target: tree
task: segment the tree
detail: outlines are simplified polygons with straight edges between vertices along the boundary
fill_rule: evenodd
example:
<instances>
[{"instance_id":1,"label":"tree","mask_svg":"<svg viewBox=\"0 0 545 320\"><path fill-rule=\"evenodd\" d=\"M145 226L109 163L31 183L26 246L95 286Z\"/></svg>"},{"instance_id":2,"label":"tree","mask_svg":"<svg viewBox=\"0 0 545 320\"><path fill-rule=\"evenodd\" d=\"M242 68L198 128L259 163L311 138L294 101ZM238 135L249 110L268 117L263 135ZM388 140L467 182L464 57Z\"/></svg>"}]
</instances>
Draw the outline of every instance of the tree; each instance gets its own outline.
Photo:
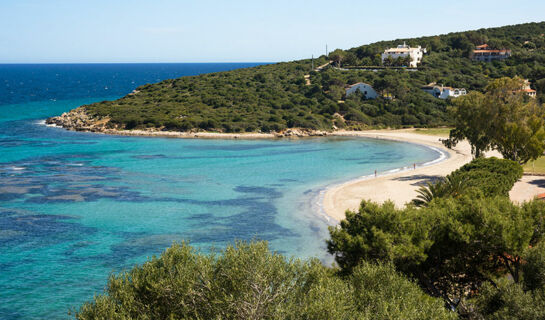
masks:
<instances>
[{"instance_id":1,"label":"tree","mask_svg":"<svg viewBox=\"0 0 545 320\"><path fill-rule=\"evenodd\" d=\"M415 206L422 207L427 206L433 199L451 197L457 198L463 194L476 190L485 197L508 196L509 192L517 181L522 177L523 169L518 163L510 160L492 157L488 158L478 158L452 172L444 178L440 179L434 183L429 183L417 190L418 196L412 202Z\"/></svg>"},{"instance_id":2,"label":"tree","mask_svg":"<svg viewBox=\"0 0 545 320\"><path fill-rule=\"evenodd\" d=\"M541 244L537 246L528 249L524 255L523 276L524 281L518 283L506 278L498 279L495 286L491 284L486 284L482 287L478 296L472 301L476 307L475 310L471 316L475 318L496 319L524 319L522 320L545 319L545 246Z\"/></svg>"},{"instance_id":3,"label":"tree","mask_svg":"<svg viewBox=\"0 0 545 320\"><path fill-rule=\"evenodd\" d=\"M345 55L343 59L344 63L348 65L354 65L357 63L357 59L356 55L352 52L348 51L349 52L345 52Z\"/></svg>"},{"instance_id":4,"label":"tree","mask_svg":"<svg viewBox=\"0 0 545 320\"><path fill-rule=\"evenodd\" d=\"M343 50L339 49L337 49L335 50L329 54L329 59L333 61L337 66L337 67L341 67L341 63L342 63L344 59L346 54Z\"/></svg>"},{"instance_id":5,"label":"tree","mask_svg":"<svg viewBox=\"0 0 545 320\"><path fill-rule=\"evenodd\" d=\"M455 128L450 131L449 138L442 142L449 148L456 146L462 140L467 139L471 146L471 152L475 158L481 157L485 151L491 150L492 142L489 134L491 125L489 121L492 115L491 112L485 103L485 96L479 92L473 91L467 95L458 98L454 101L454 105L452 112L454 115L454 122Z\"/></svg>"},{"instance_id":6,"label":"tree","mask_svg":"<svg viewBox=\"0 0 545 320\"><path fill-rule=\"evenodd\" d=\"M243 243L239 242L234 246L229 246L218 254L202 255L185 243L175 244L161 255L127 272L111 276L105 293L94 297L93 301L85 303L74 315L80 319L279 319L454 319L454 314L446 310L440 300L427 296L413 283L387 265L363 264L355 268L354 274L346 278L339 277L333 270L324 266L316 259L306 260L288 259L280 254L269 251L266 242Z\"/></svg>"},{"instance_id":7,"label":"tree","mask_svg":"<svg viewBox=\"0 0 545 320\"><path fill-rule=\"evenodd\" d=\"M475 157L480 157L486 151L492 148L497 149L503 157L523 164L542 155L545 148L545 124L543 107L538 105L534 99L528 99L521 90L524 81L518 77L513 79L505 77L493 81L485 88L485 94L474 92L456 99L453 111L455 124L455 129L450 131L449 139L443 141L446 146L450 148L456 145L460 140L468 139Z\"/></svg>"},{"instance_id":8,"label":"tree","mask_svg":"<svg viewBox=\"0 0 545 320\"><path fill-rule=\"evenodd\" d=\"M410 206L398 211L390 201L380 205L363 201L358 212L348 212L339 227L330 227L331 240L328 241L328 251L334 255L337 262L344 272L348 273L362 261L374 261L394 264L397 270L417 280L420 286L430 295L443 298L446 304L462 313L468 312L467 298L472 296L484 282L492 282L500 275L509 273L516 283L521 281L522 256L529 246L534 246L543 241L544 231L542 227L545 220L545 203L535 201L519 206L513 204L505 197L481 198L464 195L458 198L438 198L430 202L427 207L420 209Z\"/></svg>"},{"instance_id":9,"label":"tree","mask_svg":"<svg viewBox=\"0 0 545 320\"><path fill-rule=\"evenodd\" d=\"M395 62L395 61L392 56L388 55L383 61L383 65L386 66L393 66Z\"/></svg>"},{"instance_id":10,"label":"tree","mask_svg":"<svg viewBox=\"0 0 545 320\"><path fill-rule=\"evenodd\" d=\"M524 94L520 90L523 85L523 80L519 78L503 78L492 81L486 88L491 100L490 102L493 109L494 115L490 134L494 142L494 147L501 153L504 158L513 160L523 164L530 160L534 160L541 155L545 149L545 121L543 118L543 107L538 105L534 99L527 99Z\"/></svg>"},{"instance_id":11,"label":"tree","mask_svg":"<svg viewBox=\"0 0 545 320\"><path fill-rule=\"evenodd\" d=\"M413 204L418 207L423 207L428 205L434 198L456 197L460 196L465 190L467 185L466 181L466 177L462 175L448 175L448 176L439 180L434 183L429 183L425 186L420 187L417 191L418 195L417 198L412 201Z\"/></svg>"}]
</instances>

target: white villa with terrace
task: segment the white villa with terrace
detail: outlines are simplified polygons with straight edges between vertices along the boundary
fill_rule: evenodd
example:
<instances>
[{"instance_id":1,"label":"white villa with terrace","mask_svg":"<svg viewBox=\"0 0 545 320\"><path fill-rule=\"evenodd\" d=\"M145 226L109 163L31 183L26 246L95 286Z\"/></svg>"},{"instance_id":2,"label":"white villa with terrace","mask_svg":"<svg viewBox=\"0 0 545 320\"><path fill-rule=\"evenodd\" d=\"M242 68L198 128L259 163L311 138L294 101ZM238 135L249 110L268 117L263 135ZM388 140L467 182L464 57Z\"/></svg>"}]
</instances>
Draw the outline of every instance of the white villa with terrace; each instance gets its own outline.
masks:
<instances>
[{"instance_id":1,"label":"white villa with terrace","mask_svg":"<svg viewBox=\"0 0 545 320\"><path fill-rule=\"evenodd\" d=\"M354 84L346 88L346 96L348 96L355 93L359 90L363 95L366 99L373 99L377 98L378 94L377 93L370 85L365 83L360 82L355 84Z\"/></svg>"},{"instance_id":2,"label":"white villa with terrace","mask_svg":"<svg viewBox=\"0 0 545 320\"><path fill-rule=\"evenodd\" d=\"M398 45L397 48L392 48L385 50L381 56L383 65L385 60L389 57L395 60L398 58L403 58L410 57L410 67L416 68L418 64L422 61L423 55L427 52L426 49L419 46L415 48L412 48L404 43L403 45Z\"/></svg>"},{"instance_id":3,"label":"white villa with terrace","mask_svg":"<svg viewBox=\"0 0 545 320\"><path fill-rule=\"evenodd\" d=\"M434 97L442 99L446 99L450 97L453 98L460 97L458 96L466 95L467 93L466 89L462 88L458 88L446 87L442 85L440 86L435 83L431 83L426 86L421 87L422 90L433 95Z\"/></svg>"}]
</instances>

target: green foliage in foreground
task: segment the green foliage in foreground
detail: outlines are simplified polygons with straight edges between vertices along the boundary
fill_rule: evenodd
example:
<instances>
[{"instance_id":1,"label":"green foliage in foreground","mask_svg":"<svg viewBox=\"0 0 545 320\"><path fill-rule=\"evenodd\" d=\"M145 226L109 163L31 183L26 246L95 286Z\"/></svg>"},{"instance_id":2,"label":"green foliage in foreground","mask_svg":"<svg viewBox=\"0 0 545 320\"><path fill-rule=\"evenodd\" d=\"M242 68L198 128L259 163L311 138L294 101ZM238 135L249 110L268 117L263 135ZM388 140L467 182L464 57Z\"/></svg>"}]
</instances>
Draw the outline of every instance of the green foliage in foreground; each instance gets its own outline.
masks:
<instances>
[{"instance_id":1,"label":"green foliage in foreground","mask_svg":"<svg viewBox=\"0 0 545 320\"><path fill-rule=\"evenodd\" d=\"M315 66L322 65L330 59L337 65L354 65L367 66L380 64L380 54L384 49L406 42L412 46L421 45L428 48L429 54L425 55L419 71L410 72L403 69L357 70L342 70L329 67L320 72L315 72L309 59L163 81L155 84L148 84L137 88L138 92L114 101L107 101L84 106L89 114L95 117L109 119L108 127L120 129L157 128L164 130L187 131L191 129L224 132L270 132L295 127L325 130L337 128L358 129L373 127L437 126L453 123L446 111L451 102L437 99L421 90L420 86L433 82L455 87L463 87L471 91L482 91L491 79L518 76L529 79L538 90L540 100L545 102L545 23L541 22L418 38L379 42L344 51L336 50L328 57L322 56L314 61ZM513 50L513 56L506 60L489 63L472 61L469 56L474 47L484 42L494 47L507 47ZM392 99L367 100L356 94L345 98L345 86L359 82L366 82L373 86L380 94ZM310 76L310 85L306 85L305 74Z\"/></svg>"},{"instance_id":2,"label":"green foliage in foreground","mask_svg":"<svg viewBox=\"0 0 545 320\"><path fill-rule=\"evenodd\" d=\"M522 175L522 167L516 161L493 158L478 158L453 172L444 179L421 190L419 198L413 201L423 209L409 206L401 210L395 209L391 202L380 205L363 201L358 212L348 212L338 228L330 228L331 238L327 247L347 275L361 260L395 264L396 269L417 281L423 290L433 296L442 297L450 308L456 309L461 316L473 319L545 319L545 203L541 201L532 201L519 206L514 204L507 198L509 190Z\"/></svg>"},{"instance_id":3,"label":"green foliage in foreground","mask_svg":"<svg viewBox=\"0 0 545 320\"><path fill-rule=\"evenodd\" d=\"M481 292L473 301L476 307L476 318L480 317L488 319L517 319L524 320L545 319L545 246L541 244L536 247L528 249L523 258L527 262L522 266L524 277L524 281L517 283L501 278L495 286L491 283L487 283L481 288Z\"/></svg>"},{"instance_id":4,"label":"green foliage in foreground","mask_svg":"<svg viewBox=\"0 0 545 320\"><path fill-rule=\"evenodd\" d=\"M349 276L342 278L316 260L287 259L282 255L270 252L265 242L244 243L240 242L215 255L202 255L186 244L175 244L161 255L127 272L111 276L105 293L95 297L93 301L83 305L75 315L79 319L279 319L454 319L456 314L445 310L441 300L427 296L414 284L393 270L392 266L363 263Z\"/></svg>"},{"instance_id":5,"label":"green foliage in foreground","mask_svg":"<svg viewBox=\"0 0 545 320\"><path fill-rule=\"evenodd\" d=\"M443 298L448 306L458 309L461 314L471 310L466 303L467 298L472 296L484 282L492 282L508 273L516 284L522 281L523 256L528 248L542 243L545 235L543 228L545 221L545 203L536 201L517 206L504 197L486 198L473 198L469 196L458 198L434 199L427 207L420 209L410 206L400 210L395 208L391 201L381 205L364 201L357 212L346 211L346 220L341 221L340 227L330 227L331 240L328 241L328 250L335 255L336 261L347 275L362 261L393 263L397 269L409 277L416 279L422 288L430 295Z\"/></svg>"}]
</instances>

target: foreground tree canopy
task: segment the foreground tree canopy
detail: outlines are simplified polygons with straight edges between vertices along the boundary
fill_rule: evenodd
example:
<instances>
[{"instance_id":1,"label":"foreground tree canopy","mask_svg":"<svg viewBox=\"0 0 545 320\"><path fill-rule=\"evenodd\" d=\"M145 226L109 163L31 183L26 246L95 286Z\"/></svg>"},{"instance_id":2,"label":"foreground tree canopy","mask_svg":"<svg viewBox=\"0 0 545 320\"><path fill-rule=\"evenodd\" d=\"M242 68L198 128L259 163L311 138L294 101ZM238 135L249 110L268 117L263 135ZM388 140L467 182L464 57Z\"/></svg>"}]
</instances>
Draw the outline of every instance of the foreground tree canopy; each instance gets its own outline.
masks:
<instances>
[{"instance_id":1,"label":"foreground tree canopy","mask_svg":"<svg viewBox=\"0 0 545 320\"><path fill-rule=\"evenodd\" d=\"M458 193L446 193L433 198L422 209L411 205L397 210L391 201L381 205L364 201L357 212L348 212L339 227L331 227L328 248L345 274L349 274L362 261L381 263L392 263L398 271L415 280L423 290L432 296L443 298L448 307L467 317L515 318L534 319L533 315L545 315L545 281L544 240L545 202L533 201L519 205L514 204L505 196L521 173L519 164L509 160L489 159L478 159L452 173L451 177L465 177L465 189ZM524 309L524 318L517 308ZM498 179L502 174L506 179Z\"/></svg>"},{"instance_id":2,"label":"foreground tree canopy","mask_svg":"<svg viewBox=\"0 0 545 320\"><path fill-rule=\"evenodd\" d=\"M525 81L520 78L511 78L505 77L492 81L485 89L485 93L472 92L455 100L453 112L455 121L455 129L451 130L449 138L444 144L451 147L466 138L472 146L472 153L477 157L482 156L483 152L492 149L498 150L504 158L513 160L523 164L542 155L545 148L545 131L544 108L531 98L521 91Z\"/></svg>"},{"instance_id":3,"label":"foreground tree canopy","mask_svg":"<svg viewBox=\"0 0 545 320\"><path fill-rule=\"evenodd\" d=\"M361 263L348 278L337 276L333 270L323 266L318 260L288 259L281 255L270 251L265 242L244 243L240 242L215 255L202 255L185 243L172 245L159 257L155 257L148 262L127 272L111 276L105 293L95 297L93 301L83 305L74 315L80 319L283 319L455 319L455 314L445 309L441 300L433 298L423 293L418 286L398 273L389 265Z\"/></svg>"},{"instance_id":4,"label":"foreground tree canopy","mask_svg":"<svg viewBox=\"0 0 545 320\"><path fill-rule=\"evenodd\" d=\"M315 67L330 61L336 66L376 66L381 64L380 55L386 48L394 47L404 42L412 46L420 45L429 49L417 72L408 72L400 68L379 69L375 71L351 69L347 71L329 67L317 72L312 70L312 63L310 59L175 79L138 87L135 92L115 101L107 101L84 106L89 115L107 123L108 128L127 129L153 128L178 131L201 130L224 132L263 132L278 131L295 127L319 130L331 130L335 128L358 129L373 127L432 126L453 124L446 110L452 101L437 99L419 88L431 82L478 92L483 91L490 79L519 76L531 80L538 90L538 100L545 101L545 36L545 22L541 22L418 38L378 42L347 50L334 50L329 57L322 56L314 60ZM514 54L508 60L490 63L471 61L470 54L475 47L486 42L492 46L510 48ZM345 97L345 87L358 82L371 84L381 97L367 101L361 93ZM391 65L406 65L404 61L390 61ZM306 82L305 75L309 76L310 86Z\"/></svg>"}]
</instances>

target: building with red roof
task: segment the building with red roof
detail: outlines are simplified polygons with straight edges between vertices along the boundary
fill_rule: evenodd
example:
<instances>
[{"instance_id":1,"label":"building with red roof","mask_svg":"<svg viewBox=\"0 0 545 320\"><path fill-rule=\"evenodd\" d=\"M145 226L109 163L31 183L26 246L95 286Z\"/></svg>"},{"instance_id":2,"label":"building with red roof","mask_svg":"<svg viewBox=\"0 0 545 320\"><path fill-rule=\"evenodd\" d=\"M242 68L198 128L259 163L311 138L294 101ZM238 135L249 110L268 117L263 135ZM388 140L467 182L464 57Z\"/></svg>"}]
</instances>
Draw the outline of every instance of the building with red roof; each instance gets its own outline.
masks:
<instances>
[{"instance_id":1,"label":"building with red roof","mask_svg":"<svg viewBox=\"0 0 545 320\"><path fill-rule=\"evenodd\" d=\"M473 60L477 61L490 62L496 60L503 60L509 58L511 55L511 50L507 49L502 49L498 50L496 49L492 49L486 44L481 45L477 46L475 50L473 50L472 57Z\"/></svg>"}]
</instances>

